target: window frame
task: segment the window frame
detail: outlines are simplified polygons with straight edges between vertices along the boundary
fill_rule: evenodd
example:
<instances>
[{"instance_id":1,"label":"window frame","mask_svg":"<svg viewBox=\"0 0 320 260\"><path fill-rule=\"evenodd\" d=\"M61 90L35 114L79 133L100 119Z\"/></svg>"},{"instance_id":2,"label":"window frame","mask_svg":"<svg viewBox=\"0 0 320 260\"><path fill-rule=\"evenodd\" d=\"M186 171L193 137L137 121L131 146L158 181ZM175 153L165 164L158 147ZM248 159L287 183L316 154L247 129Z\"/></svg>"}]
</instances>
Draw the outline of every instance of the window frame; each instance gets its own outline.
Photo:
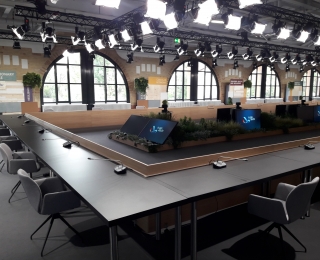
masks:
<instances>
[{"instance_id":1,"label":"window frame","mask_svg":"<svg viewBox=\"0 0 320 260\"><path fill-rule=\"evenodd\" d=\"M311 68L305 72L304 73L301 79L301 80L303 83L302 89L302 93L306 92L305 89L308 88L309 88L309 93L304 93L307 95L301 95L304 100L310 101L314 98L319 98L320 96L320 85L314 86L315 74L315 72L317 76L316 77L318 81L316 82L319 82L320 78L320 73L317 69L313 68ZM305 78L310 78L310 86L308 86L303 82L305 82ZM316 93L318 93L318 95L313 96L314 88L316 88ZM310 71L310 76L306 76L307 72L308 74ZM306 81L307 83L307 80Z\"/></svg>"}]
</instances>

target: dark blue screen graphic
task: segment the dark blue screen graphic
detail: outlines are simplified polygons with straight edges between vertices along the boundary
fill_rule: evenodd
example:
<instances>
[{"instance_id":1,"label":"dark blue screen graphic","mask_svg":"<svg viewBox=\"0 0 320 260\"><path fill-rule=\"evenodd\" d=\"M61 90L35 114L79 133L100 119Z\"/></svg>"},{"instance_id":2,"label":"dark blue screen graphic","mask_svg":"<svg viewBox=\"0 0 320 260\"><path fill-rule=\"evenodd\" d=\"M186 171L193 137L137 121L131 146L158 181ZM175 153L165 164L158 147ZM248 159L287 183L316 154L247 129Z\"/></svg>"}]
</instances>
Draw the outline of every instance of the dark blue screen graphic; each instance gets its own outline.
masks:
<instances>
[{"instance_id":1,"label":"dark blue screen graphic","mask_svg":"<svg viewBox=\"0 0 320 260\"><path fill-rule=\"evenodd\" d=\"M235 121L245 128L247 130L258 129L262 128L261 127L260 119L261 111L260 109L248 109L246 110L235 110L236 115L235 117Z\"/></svg>"},{"instance_id":2,"label":"dark blue screen graphic","mask_svg":"<svg viewBox=\"0 0 320 260\"><path fill-rule=\"evenodd\" d=\"M163 144L166 140L178 122L156 119L150 119L150 120L140 134L139 137L144 138L148 140L159 144Z\"/></svg>"},{"instance_id":3,"label":"dark blue screen graphic","mask_svg":"<svg viewBox=\"0 0 320 260\"><path fill-rule=\"evenodd\" d=\"M320 106L316 105L318 106L314 106L314 122L320 122Z\"/></svg>"},{"instance_id":4,"label":"dark blue screen graphic","mask_svg":"<svg viewBox=\"0 0 320 260\"><path fill-rule=\"evenodd\" d=\"M131 115L129 118L121 128L120 131L126 133L133 135L137 135L137 137L149 121L150 119L151 118L134 115Z\"/></svg>"}]
</instances>

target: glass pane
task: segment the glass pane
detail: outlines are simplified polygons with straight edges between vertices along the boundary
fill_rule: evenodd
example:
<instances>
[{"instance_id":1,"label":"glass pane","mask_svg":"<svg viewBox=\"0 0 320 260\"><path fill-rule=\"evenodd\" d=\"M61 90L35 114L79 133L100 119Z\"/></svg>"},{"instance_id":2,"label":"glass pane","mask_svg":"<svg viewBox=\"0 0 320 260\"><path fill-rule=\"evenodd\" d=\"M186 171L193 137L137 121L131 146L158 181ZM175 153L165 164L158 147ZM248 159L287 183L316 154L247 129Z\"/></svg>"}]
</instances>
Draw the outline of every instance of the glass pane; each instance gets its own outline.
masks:
<instances>
[{"instance_id":1,"label":"glass pane","mask_svg":"<svg viewBox=\"0 0 320 260\"><path fill-rule=\"evenodd\" d=\"M211 87L210 86L206 86L205 89L205 99L210 99L210 91Z\"/></svg>"},{"instance_id":2,"label":"glass pane","mask_svg":"<svg viewBox=\"0 0 320 260\"><path fill-rule=\"evenodd\" d=\"M43 99L44 103L47 102L56 102L56 100L55 85L53 84L44 84L43 91Z\"/></svg>"},{"instance_id":3,"label":"glass pane","mask_svg":"<svg viewBox=\"0 0 320 260\"><path fill-rule=\"evenodd\" d=\"M94 65L103 66L104 66L104 58L102 56L98 55L97 54L94 60Z\"/></svg>"},{"instance_id":4,"label":"glass pane","mask_svg":"<svg viewBox=\"0 0 320 260\"><path fill-rule=\"evenodd\" d=\"M204 72L199 72L198 75L198 85L204 85Z\"/></svg>"},{"instance_id":5,"label":"glass pane","mask_svg":"<svg viewBox=\"0 0 320 260\"><path fill-rule=\"evenodd\" d=\"M198 100L203 100L204 98L204 86L198 86L197 93Z\"/></svg>"},{"instance_id":6,"label":"glass pane","mask_svg":"<svg viewBox=\"0 0 320 260\"><path fill-rule=\"evenodd\" d=\"M190 86L185 86L184 89L184 100L190 100Z\"/></svg>"},{"instance_id":7,"label":"glass pane","mask_svg":"<svg viewBox=\"0 0 320 260\"><path fill-rule=\"evenodd\" d=\"M187 71L191 71L191 67L188 66L188 62L185 62L184 65L184 70Z\"/></svg>"},{"instance_id":8,"label":"glass pane","mask_svg":"<svg viewBox=\"0 0 320 260\"><path fill-rule=\"evenodd\" d=\"M205 71L208 72L212 73L211 72L211 71L209 67L207 65Z\"/></svg>"},{"instance_id":9,"label":"glass pane","mask_svg":"<svg viewBox=\"0 0 320 260\"><path fill-rule=\"evenodd\" d=\"M182 86L177 86L176 89L176 99L178 100L182 100L183 94L182 92L183 90Z\"/></svg>"},{"instance_id":10,"label":"glass pane","mask_svg":"<svg viewBox=\"0 0 320 260\"><path fill-rule=\"evenodd\" d=\"M58 101L66 101L70 100L68 98L68 85L66 84L58 84Z\"/></svg>"},{"instance_id":11,"label":"glass pane","mask_svg":"<svg viewBox=\"0 0 320 260\"><path fill-rule=\"evenodd\" d=\"M111 67L115 67L114 66L109 60L105 59L104 58L105 64L105 66Z\"/></svg>"},{"instance_id":12,"label":"glass pane","mask_svg":"<svg viewBox=\"0 0 320 260\"><path fill-rule=\"evenodd\" d=\"M207 86L211 86L211 80L212 76L211 73L205 73L205 85Z\"/></svg>"},{"instance_id":13,"label":"glass pane","mask_svg":"<svg viewBox=\"0 0 320 260\"><path fill-rule=\"evenodd\" d=\"M115 85L107 85L107 99L108 101L112 101L116 100Z\"/></svg>"},{"instance_id":14,"label":"glass pane","mask_svg":"<svg viewBox=\"0 0 320 260\"><path fill-rule=\"evenodd\" d=\"M127 99L126 94L126 90L125 85L119 85L117 86L118 92L118 101L126 101Z\"/></svg>"},{"instance_id":15,"label":"glass pane","mask_svg":"<svg viewBox=\"0 0 320 260\"><path fill-rule=\"evenodd\" d=\"M205 64L201 62L198 62L198 69L199 73L201 70L202 72L205 71Z\"/></svg>"},{"instance_id":16,"label":"glass pane","mask_svg":"<svg viewBox=\"0 0 320 260\"><path fill-rule=\"evenodd\" d=\"M169 83L169 85L175 85L175 80L176 76L175 78L175 73L173 73Z\"/></svg>"},{"instance_id":17,"label":"glass pane","mask_svg":"<svg viewBox=\"0 0 320 260\"><path fill-rule=\"evenodd\" d=\"M82 101L82 94L81 85L79 84L71 84L70 87L71 102L77 102Z\"/></svg>"},{"instance_id":18,"label":"glass pane","mask_svg":"<svg viewBox=\"0 0 320 260\"><path fill-rule=\"evenodd\" d=\"M191 72L185 72L184 75L184 85L190 85L191 76Z\"/></svg>"},{"instance_id":19,"label":"glass pane","mask_svg":"<svg viewBox=\"0 0 320 260\"><path fill-rule=\"evenodd\" d=\"M266 93L265 94L267 98L269 98L271 94L270 91L270 87L266 87Z\"/></svg>"},{"instance_id":20,"label":"glass pane","mask_svg":"<svg viewBox=\"0 0 320 260\"><path fill-rule=\"evenodd\" d=\"M183 72L176 72L176 84L178 85L182 85L183 83Z\"/></svg>"},{"instance_id":21,"label":"glass pane","mask_svg":"<svg viewBox=\"0 0 320 260\"><path fill-rule=\"evenodd\" d=\"M67 75L68 69L67 71L67 66L63 66L59 65L61 66L57 66L57 83L68 83L68 79Z\"/></svg>"},{"instance_id":22,"label":"glass pane","mask_svg":"<svg viewBox=\"0 0 320 260\"><path fill-rule=\"evenodd\" d=\"M70 53L69 60L69 64L80 64L80 53L72 53L71 55Z\"/></svg>"},{"instance_id":23,"label":"glass pane","mask_svg":"<svg viewBox=\"0 0 320 260\"><path fill-rule=\"evenodd\" d=\"M104 72L104 68L102 67L94 67L94 83L104 84L105 83Z\"/></svg>"},{"instance_id":24,"label":"glass pane","mask_svg":"<svg viewBox=\"0 0 320 260\"><path fill-rule=\"evenodd\" d=\"M56 62L59 64L67 64L67 57L63 57L58 61Z\"/></svg>"},{"instance_id":25,"label":"glass pane","mask_svg":"<svg viewBox=\"0 0 320 260\"><path fill-rule=\"evenodd\" d=\"M70 79L70 83L81 83L81 70L80 66L74 66L70 65L69 67Z\"/></svg>"},{"instance_id":26,"label":"glass pane","mask_svg":"<svg viewBox=\"0 0 320 260\"><path fill-rule=\"evenodd\" d=\"M175 87L173 86L169 86L168 89L168 100L175 100Z\"/></svg>"},{"instance_id":27,"label":"glass pane","mask_svg":"<svg viewBox=\"0 0 320 260\"><path fill-rule=\"evenodd\" d=\"M181 64L177 69L177 70L181 70L182 72L183 68L183 64Z\"/></svg>"},{"instance_id":28,"label":"glass pane","mask_svg":"<svg viewBox=\"0 0 320 260\"><path fill-rule=\"evenodd\" d=\"M117 70L117 84L124 84L124 80L122 75L121 74L119 70Z\"/></svg>"},{"instance_id":29,"label":"glass pane","mask_svg":"<svg viewBox=\"0 0 320 260\"><path fill-rule=\"evenodd\" d=\"M94 88L95 95L95 99L96 103L98 101L105 101L105 89L104 85L95 85Z\"/></svg>"},{"instance_id":30,"label":"glass pane","mask_svg":"<svg viewBox=\"0 0 320 260\"><path fill-rule=\"evenodd\" d=\"M113 68L106 68L106 74L107 80L107 84L115 84L115 69Z\"/></svg>"},{"instance_id":31,"label":"glass pane","mask_svg":"<svg viewBox=\"0 0 320 260\"><path fill-rule=\"evenodd\" d=\"M55 81L54 71L54 67L52 67L46 77L45 82L48 83L54 83Z\"/></svg>"}]
</instances>

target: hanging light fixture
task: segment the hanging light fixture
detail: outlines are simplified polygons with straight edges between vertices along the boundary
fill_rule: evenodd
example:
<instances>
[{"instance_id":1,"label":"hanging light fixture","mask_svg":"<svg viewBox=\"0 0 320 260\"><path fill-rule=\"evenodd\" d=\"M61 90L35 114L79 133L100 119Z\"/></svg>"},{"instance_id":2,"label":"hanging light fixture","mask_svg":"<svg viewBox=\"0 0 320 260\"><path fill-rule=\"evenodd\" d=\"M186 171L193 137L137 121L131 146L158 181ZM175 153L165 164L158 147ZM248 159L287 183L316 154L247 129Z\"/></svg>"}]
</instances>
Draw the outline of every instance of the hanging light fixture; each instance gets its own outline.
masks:
<instances>
[{"instance_id":1,"label":"hanging light fixture","mask_svg":"<svg viewBox=\"0 0 320 260\"><path fill-rule=\"evenodd\" d=\"M241 28L241 24L242 16L238 17L239 16L235 16L231 14L226 15L228 16L224 16L224 20L225 26L226 29L235 30L239 30Z\"/></svg>"},{"instance_id":2,"label":"hanging light fixture","mask_svg":"<svg viewBox=\"0 0 320 260\"><path fill-rule=\"evenodd\" d=\"M130 64L133 62L133 54L134 56L133 52L128 52L127 55L127 61L126 62Z\"/></svg>"},{"instance_id":3,"label":"hanging light fixture","mask_svg":"<svg viewBox=\"0 0 320 260\"><path fill-rule=\"evenodd\" d=\"M290 59L291 57L289 53L285 53L287 54L285 56L281 58L281 63L283 64L287 63Z\"/></svg>"},{"instance_id":4,"label":"hanging light fixture","mask_svg":"<svg viewBox=\"0 0 320 260\"><path fill-rule=\"evenodd\" d=\"M214 58L219 57L222 51L222 46L220 45L216 45L216 50L213 50L211 53L212 57Z\"/></svg>"},{"instance_id":5,"label":"hanging light fixture","mask_svg":"<svg viewBox=\"0 0 320 260\"><path fill-rule=\"evenodd\" d=\"M194 22L206 25L210 25L209 24L213 15L219 14L219 10L215 0L208 0L198 5L198 8L193 8L191 12L192 12L195 19Z\"/></svg>"},{"instance_id":6,"label":"hanging light fixture","mask_svg":"<svg viewBox=\"0 0 320 260\"><path fill-rule=\"evenodd\" d=\"M20 42L17 40L15 40L13 44L13 49L21 49Z\"/></svg>"},{"instance_id":7,"label":"hanging light fixture","mask_svg":"<svg viewBox=\"0 0 320 260\"><path fill-rule=\"evenodd\" d=\"M262 34L264 31L267 25L268 24L257 23L259 22L254 22L252 25L251 29L251 33L256 34Z\"/></svg>"},{"instance_id":8,"label":"hanging light fixture","mask_svg":"<svg viewBox=\"0 0 320 260\"><path fill-rule=\"evenodd\" d=\"M162 52L163 52L163 49L165 45L165 42L163 38L159 37L157 37L157 42L155 46L153 48L155 53Z\"/></svg>"},{"instance_id":9,"label":"hanging light fixture","mask_svg":"<svg viewBox=\"0 0 320 260\"><path fill-rule=\"evenodd\" d=\"M233 46L231 52L228 52L227 55L229 59L234 59L236 56L238 52L238 48L235 46Z\"/></svg>"},{"instance_id":10,"label":"hanging light fixture","mask_svg":"<svg viewBox=\"0 0 320 260\"><path fill-rule=\"evenodd\" d=\"M54 34L55 30L53 27L48 26L48 23L44 22L42 22L42 31L40 33L42 40L42 42L50 42L57 43L57 41L55 33Z\"/></svg>"},{"instance_id":11,"label":"hanging light fixture","mask_svg":"<svg viewBox=\"0 0 320 260\"><path fill-rule=\"evenodd\" d=\"M242 56L244 60L246 60L250 59L253 53L254 52L250 49L252 48L247 48L246 54L245 52Z\"/></svg>"},{"instance_id":12,"label":"hanging light fixture","mask_svg":"<svg viewBox=\"0 0 320 260\"><path fill-rule=\"evenodd\" d=\"M155 19L159 19L163 20L165 16L166 12L166 3L163 2L158 0L148 0L147 5L147 11L145 15L147 17L149 17Z\"/></svg>"},{"instance_id":13,"label":"hanging light fixture","mask_svg":"<svg viewBox=\"0 0 320 260\"><path fill-rule=\"evenodd\" d=\"M100 6L109 7L118 9L120 4L121 0L96 0L95 5Z\"/></svg>"},{"instance_id":14,"label":"hanging light fixture","mask_svg":"<svg viewBox=\"0 0 320 260\"><path fill-rule=\"evenodd\" d=\"M134 51L138 48L140 48L142 53L143 51L142 46L143 40L139 38L138 37L132 45L131 43L131 50Z\"/></svg>"},{"instance_id":15,"label":"hanging light fixture","mask_svg":"<svg viewBox=\"0 0 320 260\"><path fill-rule=\"evenodd\" d=\"M43 49L44 53L44 57L50 58L51 54L51 45L47 45L49 46L45 46Z\"/></svg>"},{"instance_id":16,"label":"hanging light fixture","mask_svg":"<svg viewBox=\"0 0 320 260\"><path fill-rule=\"evenodd\" d=\"M200 41L198 44L198 49L197 49L194 51L197 57L202 56L204 56L205 48L205 47Z\"/></svg>"},{"instance_id":17,"label":"hanging light fixture","mask_svg":"<svg viewBox=\"0 0 320 260\"><path fill-rule=\"evenodd\" d=\"M168 31L169 30L179 27L178 26L179 24L175 17L175 13L173 12L165 16L163 21Z\"/></svg>"},{"instance_id":18,"label":"hanging light fixture","mask_svg":"<svg viewBox=\"0 0 320 260\"><path fill-rule=\"evenodd\" d=\"M183 55L187 55L188 53L188 42L184 43L185 42L181 41L180 45L177 50L177 51L180 56Z\"/></svg>"},{"instance_id":19,"label":"hanging light fixture","mask_svg":"<svg viewBox=\"0 0 320 260\"><path fill-rule=\"evenodd\" d=\"M274 51L272 55L269 59L269 60L272 64L273 63L279 58L279 55L275 52Z\"/></svg>"},{"instance_id":20,"label":"hanging light fixture","mask_svg":"<svg viewBox=\"0 0 320 260\"><path fill-rule=\"evenodd\" d=\"M239 0L239 8L242 9L252 5L262 4L264 3L260 0Z\"/></svg>"},{"instance_id":21,"label":"hanging light fixture","mask_svg":"<svg viewBox=\"0 0 320 260\"><path fill-rule=\"evenodd\" d=\"M165 55L160 55L159 60L159 66L163 66L166 62L165 61Z\"/></svg>"}]
</instances>

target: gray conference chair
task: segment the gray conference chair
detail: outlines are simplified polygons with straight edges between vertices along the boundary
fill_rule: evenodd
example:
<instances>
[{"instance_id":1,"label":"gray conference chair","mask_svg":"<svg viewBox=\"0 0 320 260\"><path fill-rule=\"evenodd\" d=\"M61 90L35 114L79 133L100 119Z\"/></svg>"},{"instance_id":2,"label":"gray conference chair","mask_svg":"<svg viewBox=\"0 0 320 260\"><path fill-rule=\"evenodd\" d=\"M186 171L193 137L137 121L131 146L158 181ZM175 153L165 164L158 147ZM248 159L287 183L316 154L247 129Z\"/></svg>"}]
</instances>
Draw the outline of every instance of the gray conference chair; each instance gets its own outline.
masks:
<instances>
[{"instance_id":1,"label":"gray conference chair","mask_svg":"<svg viewBox=\"0 0 320 260\"><path fill-rule=\"evenodd\" d=\"M32 240L32 236L47 222L51 219L49 228L41 251L41 256L43 256L43 253L51 228L54 220L59 218L73 231L82 239L80 235L60 214L60 212L80 207L80 201L72 191L66 189L62 183L61 180L56 177L52 177L43 179L32 180L29 176L24 170L20 169L18 173L19 178L26 193L29 201L32 206L39 214L44 215L50 215L36 230L30 237Z\"/></svg>"},{"instance_id":2,"label":"gray conference chair","mask_svg":"<svg viewBox=\"0 0 320 260\"><path fill-rule=\"evenodd\" d=\"M32 177L32 173L36 172L40 170L41 166L37 161L36 157L33 153L29 152L12 152L12 151L8 145L4 143L0 143L0 152L4 161L4 162L7 166L7 172L11 174L17 174L18 169L23 169L30 174L31 178ZM10 203L11 198L19 187L21 183L20 180L13 188L11 191L11 195L8 202Z\"/></svg>"},{"instance_id":3,"label":"gray conference chair","mask_svg":"<svg viewBox=\"0 0 320 260\"><path fill-rule=\"evenodd\" d=\"M306 247L290 232L284 224L289 224L295 221L305 214L310 204L310 201L313 194L319 181L319 177L315 177L312 181L307 183L303 183L297 186L281 183L277 187L276 192L274 198L269 198L263 197L256 195L251 194L249 197L248 206L248 212L252 214L268 220L273 222L264 232L269 233L273 228L277 228L278 230L281 241L283 244L283 240L281 228L282 228L290 235L307 251Z\"/></svg>"}]
</instances>

